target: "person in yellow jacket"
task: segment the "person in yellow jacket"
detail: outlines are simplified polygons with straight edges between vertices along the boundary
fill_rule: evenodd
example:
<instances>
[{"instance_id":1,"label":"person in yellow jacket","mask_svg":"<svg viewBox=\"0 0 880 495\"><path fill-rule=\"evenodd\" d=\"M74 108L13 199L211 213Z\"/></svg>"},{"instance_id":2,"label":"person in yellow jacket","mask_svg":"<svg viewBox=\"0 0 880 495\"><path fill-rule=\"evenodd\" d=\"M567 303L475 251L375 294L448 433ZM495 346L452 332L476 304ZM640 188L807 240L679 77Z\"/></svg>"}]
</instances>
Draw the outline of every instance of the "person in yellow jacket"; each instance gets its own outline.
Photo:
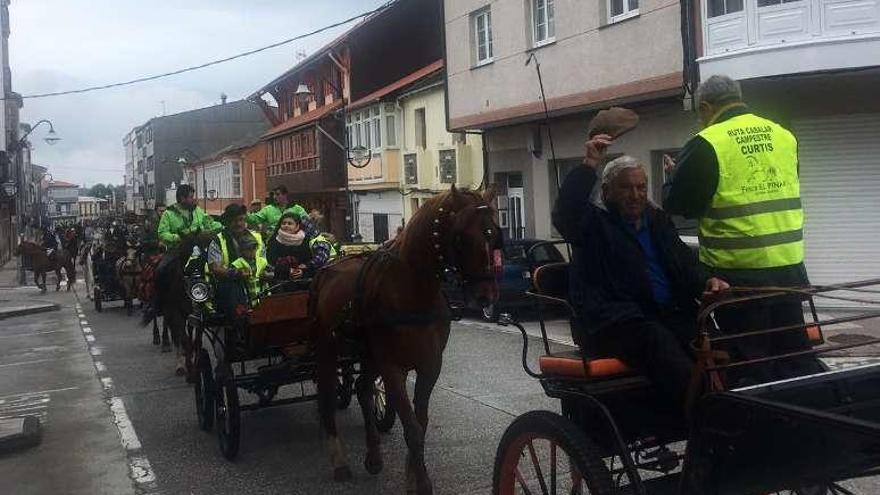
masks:
<instances>
[{"instance_id":1,"label":"person in yellow jacket","mask_svg":"<svg viewBox=\"0 0 880 495\"><path fill-rule=\"evenodd\" d=\"M243 237L239 245L240 256L232 262L231 266L241 274L241 280L245 286L250 307L255 307L259 302L259 298L261 294L267 287L267 282L273 278L273 272L264 255L259 254L259 246L255 238L251 237Z\"/></svg>"},{"instance_id":2,"label":"person in yellow jacket","mask_svg":"<svg viewBox=\"0 0 880 495\"><path fill-rule=\"evenodd\" d=\"M242 245L256 244L257 256L266 257L262 237L259 233L248 230L246 220L247 210L242 204L231 204L225 208L222 218L225 227L208 246L207 261L208 270L215 287L215 303L218 310L225 314L229 314L238 306L245 304L246 295L241 291L241 283L249 274L234 266L232 262L242 256Z\"/></svg>"},{"instance_id":3,"label":"person in yellow jacket","mask_svg":"<svg viewBox=\"0 0 880 495\"><path fill-rule=\"evenodd\" d=\"M701 84L696 95L702 130L683 147L676 162L666 156L665 170L672 173L671 181L664 186L664 207L670 214L698 219L699 259L710 275L724 279L733 286L746 287L782 286L792 287L807 286L809 282L804 264L804 216L800 195L797 140L791 132L777 123L754 114L744 102L739 84L729 77L714 75ZM801 300L795 297L771 300L717 313L717 321L723 330L747 331L804 324ZM736 359L751 359L808 349L811 345L803 330L739 340L733 350ZM819 371L818 362L812 357L799 357L754 367L743 383L791 377Z\"/></svg>"}]
</instances>

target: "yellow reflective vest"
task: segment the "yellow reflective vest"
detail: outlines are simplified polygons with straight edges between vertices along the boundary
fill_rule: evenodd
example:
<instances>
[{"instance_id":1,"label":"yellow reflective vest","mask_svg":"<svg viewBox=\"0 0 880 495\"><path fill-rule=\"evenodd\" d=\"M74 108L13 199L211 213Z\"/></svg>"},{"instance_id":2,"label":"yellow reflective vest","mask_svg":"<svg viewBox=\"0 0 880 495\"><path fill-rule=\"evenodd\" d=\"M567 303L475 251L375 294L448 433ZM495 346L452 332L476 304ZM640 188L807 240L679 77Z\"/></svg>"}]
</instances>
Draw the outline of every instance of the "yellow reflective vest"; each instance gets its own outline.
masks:
<instances>
[{"instance_id":1,"label":"yellow reflective vest","mask_svg":"<svg viewBox=\"0 0 880 495\"><path fill-rule=\"evenodd\" d=\"M226 268L230 267L231 261L229 258L229 251L225 236L221 234L217 236L218 241L220 248L222 257L221 260L221 265ZM262 236L260 233L253 231L248 231L253 235L257 242L257 249L258 257L265 256L265 249Z\"/></svg>"},{"instance_id":2,"label":"yellow reflective vest","mask_svg":"<svg viewBox=\"0 0 880 495\"><path fill-rule=\"evenodd\" d=\"M800 196L796 139L788 130L769 120L750 114L743 114L710 126L699 133L713 148L718 159L719 181L709 209L699 221L700 261L711 267L733 269L757 269L779 267L802 263L804 256L803 231L804 217Z\"/></svg>"}]
</instances>

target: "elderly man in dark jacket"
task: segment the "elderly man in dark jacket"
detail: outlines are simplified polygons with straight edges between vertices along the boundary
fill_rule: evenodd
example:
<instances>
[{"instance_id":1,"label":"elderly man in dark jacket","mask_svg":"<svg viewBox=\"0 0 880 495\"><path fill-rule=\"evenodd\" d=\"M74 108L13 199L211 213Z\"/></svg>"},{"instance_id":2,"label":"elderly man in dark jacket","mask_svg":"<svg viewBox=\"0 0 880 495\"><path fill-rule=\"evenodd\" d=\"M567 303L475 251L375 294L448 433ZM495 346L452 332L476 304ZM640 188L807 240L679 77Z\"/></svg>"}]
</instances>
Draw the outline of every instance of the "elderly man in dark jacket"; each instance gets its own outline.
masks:
<instances>
[{"instance_id":1,"label":"elderly man in dark jacket","mask_svg":"<svg viewBox=\"0 0 880 495\"><path fill-rule=\"evenodd\" d=\"M605 166L602 178L602 206L592 203L589 197L598 179L597 171L612 140L610 136L600 134L587 141L585 162L566 177L553 211L553 224L573 246L571 270L571 301L583 323L575 331L575 340L587 353L616 356L651 379L664 397L680 405L684 404L693 363L687 347L696 334L696 301L704 291L716 292L729 288L724 281L704 276L693 252L681 241L669 217L661 210L648 203L647 195L647 177L644 167L634 157L622 156Z\"/></svg>"}]
</instances>

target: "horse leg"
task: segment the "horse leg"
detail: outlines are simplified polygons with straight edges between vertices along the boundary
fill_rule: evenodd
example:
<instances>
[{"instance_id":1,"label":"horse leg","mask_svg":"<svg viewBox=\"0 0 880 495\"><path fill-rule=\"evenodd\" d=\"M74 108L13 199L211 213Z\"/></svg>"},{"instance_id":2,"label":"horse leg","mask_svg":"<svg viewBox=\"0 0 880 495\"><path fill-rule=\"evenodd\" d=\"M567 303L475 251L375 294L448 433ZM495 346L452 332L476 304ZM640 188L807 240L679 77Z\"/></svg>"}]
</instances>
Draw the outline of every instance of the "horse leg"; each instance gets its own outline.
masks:
<instances>
[{"instance_id":1,"label":"horse leg","mask_svg":"<svg viewBox=\"0 0 880 495\"><path fill-rule=\"evenodd\" d=\"M358 400L361 408L365 429L367 453L364 462L365 469L371 474L378 474L383 468L383 462L380 445L380 438L374 415L374 393L375 381L377 374L370 363L363 362L361 372L355 384Z\"/></svg>"},{"instance_id":2,"label":"horse leg","mask_svg":"<svg viewBox=\"0 0 880 495\"><path fill-rule=\"evenodd\" d=\"M324 430L327 435L327 446L331 454L331 463L333 468L334 480L338 482L350 480L353 476L347 461L345 451L339 438L335 419L336 409L337 367L336 359L337 355L336 345L331 336L324 338L319 338L317 349L318 402L320 415Z\"/></svg>"},{"instance_id":3,"label":"horse leg","mask_svg":"<svg viewBox=\"0 0 880 495\"><path fill-rule=\"evenodd\" d=\"M158 317L154 315L152 319L153 335L153 345L160 345L161 341L160 336L158 325Z\"/></svg>"},{"instance_id":4,"label":"horse leg","mask_svg":"<svg viewBox=\"0 0 880 495\"><path fill-rule=\"evenodd\" d=\"M397 413L403 427L405 441L408 448L406 471L406 479L407 493L414 493L420 495L429 495L433 493L432 485L424 463L424 436L425 431L415 414L411 405L406 387L406 375L404 371L394 364L385 362L382 368L382 376L386 386L386 392L389 402Z\"/></svg>"},{"instance_id":5,"label":"horse leg","mask_svg":"<svg viewBox=\"0 0 880 495\"><path fill-rule=\"evenodd\" d=\"M172 338L176 353L177 362L175 372L179 376L186 376L189 369L189 347L186 328L186 322L182 315L176 315L174 323L172 327Z\"/></svg>"},{"instance_id":6,"label":"horse leg","mask_svg":"<svg viewBox=\"0 0 880 495\"><path fill-rule=\"evenodd\" d=\"M431 487L430 480L427 476L427 471L424 467L424 441L427 431L429 420L428 412L430 399L433 390L439 377L441 369L441 363L438 359L436 365L430 367L417 370L413 403L414 403L415 415L422 429L422 443L421 462L426 478L428 491L424 493L430 493ZM418 493L423 493L422 489L420 485Z\"/></svg>"},{"instance_id":7,"label":"horse leg","mask_svg":"<svg viewBox=\"0 0 880 495\"><path fill-rule=\"evenodd\" d=\"M60 291L61 286L62 282L61 268L60 266L56 266L55 270L56 278L56 292Z\"/></svg>"},{"instance_id":8,"label":"horse leg","mask_svg":"<svg viewBox=\"0 0 880 495\"><path fill-rule=\"evenodd\" d=\"M162 343L161 352L171 352L171 342L169 336L169 317L164 315L163 314L162 323L162 329L163 327L162 336Z\"/></svg>"}]
</instances>

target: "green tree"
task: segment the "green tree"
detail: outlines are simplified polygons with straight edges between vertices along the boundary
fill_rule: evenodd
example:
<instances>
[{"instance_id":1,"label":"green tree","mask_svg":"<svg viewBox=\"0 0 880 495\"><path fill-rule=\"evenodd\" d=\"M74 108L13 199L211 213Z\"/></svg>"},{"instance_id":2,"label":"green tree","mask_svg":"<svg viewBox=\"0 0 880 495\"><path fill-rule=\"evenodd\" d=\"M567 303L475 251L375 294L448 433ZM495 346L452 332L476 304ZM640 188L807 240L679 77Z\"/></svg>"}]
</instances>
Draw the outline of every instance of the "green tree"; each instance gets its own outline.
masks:
<instances>
[{"instance_id":1,"label":"green tree","mask_svg":"<svg viewBox=\"0 0 880 495\"><path fill-rule=\"evenodd\" d=\"M107 185L98 183L91 187L89 191L90 196L99 198L108 199L111 197L111 190L112 186Z\"/></svg>"}]
</instances>

